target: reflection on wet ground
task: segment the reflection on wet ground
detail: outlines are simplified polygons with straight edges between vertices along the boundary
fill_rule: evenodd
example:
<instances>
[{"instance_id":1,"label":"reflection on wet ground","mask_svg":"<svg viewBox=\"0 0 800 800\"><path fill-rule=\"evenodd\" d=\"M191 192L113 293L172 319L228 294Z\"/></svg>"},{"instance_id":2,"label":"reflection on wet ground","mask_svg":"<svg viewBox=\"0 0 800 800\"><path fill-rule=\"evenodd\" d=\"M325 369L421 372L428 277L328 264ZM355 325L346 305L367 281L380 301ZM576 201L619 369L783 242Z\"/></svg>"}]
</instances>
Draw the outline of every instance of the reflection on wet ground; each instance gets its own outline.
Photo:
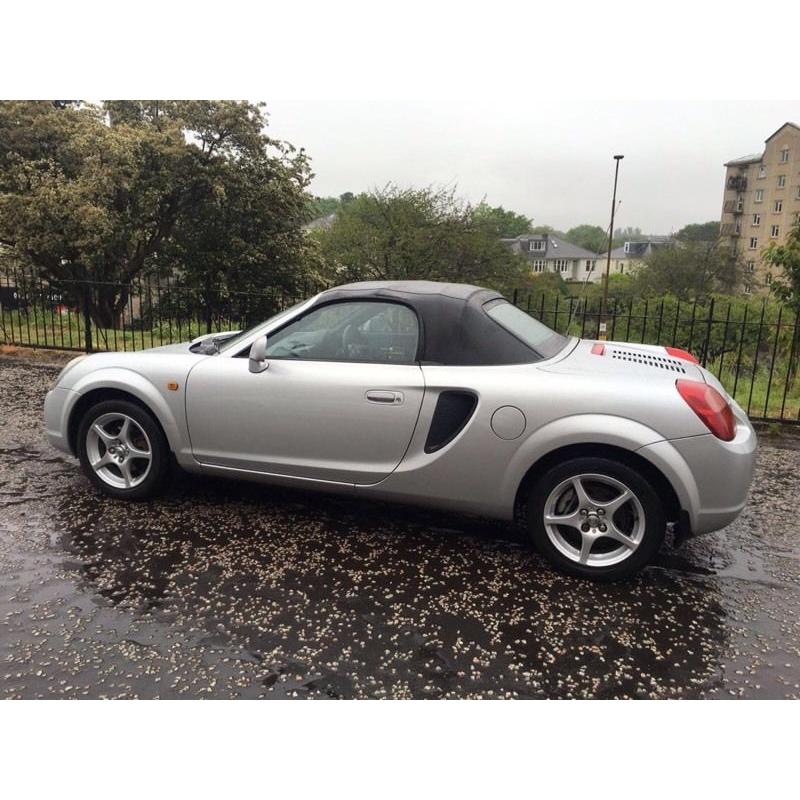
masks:
<instances>
[{"instance_id":1,"label":"reflection on wet ground","mask_svg":"<svg viewBox=\"0 0 800 800\"><path fill-rule=\"evenodd\" d=\"M40 400L57 370L0 362L0 413L6 421L0 430L0 696L11 697L795 697L800 695L800 554L794 508L800 452L762 447L751 502L740 520L725 531L693 541L676 552L665 547L657 563L631 583L603 587L553 573L515 529L504 524L180 475L163 499L134 505L98 497L74 464L41 441Z\"/></svg>"}]
</instances>

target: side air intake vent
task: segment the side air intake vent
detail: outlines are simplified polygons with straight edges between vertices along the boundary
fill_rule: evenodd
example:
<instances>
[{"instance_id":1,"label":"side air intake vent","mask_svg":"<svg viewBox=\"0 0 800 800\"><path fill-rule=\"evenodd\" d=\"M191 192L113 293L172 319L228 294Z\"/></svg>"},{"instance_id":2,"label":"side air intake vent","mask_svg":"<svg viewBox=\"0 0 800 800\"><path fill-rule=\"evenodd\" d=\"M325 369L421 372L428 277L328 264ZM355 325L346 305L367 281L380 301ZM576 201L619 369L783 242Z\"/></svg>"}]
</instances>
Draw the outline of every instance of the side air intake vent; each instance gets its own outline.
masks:
<instances>
[{"instance_id":1,"label":"side air intake vent","mask_svg":"<svg viewBox=\"0 0 800 800\"><path fill-rule=\"evenodd\" d=\"M427 454L437 451L453 440L464 427L471 417L477 405L477 397L470 392L462 391L444 391L439 396L427 438L424 449Z\"/></svg>"},{"instance_id":2,"label":"side air intake vent","mask_svg":"<svg viewBox=\"0 0 800 800\"><path fill-rule=\"evenodd\" d=\"M677 372L682 374L686 373L681 360L667 357L664 357L632 349L613 348L611 351L612 358L622 361L630 362Z\"/></svg>"}]
</instances>

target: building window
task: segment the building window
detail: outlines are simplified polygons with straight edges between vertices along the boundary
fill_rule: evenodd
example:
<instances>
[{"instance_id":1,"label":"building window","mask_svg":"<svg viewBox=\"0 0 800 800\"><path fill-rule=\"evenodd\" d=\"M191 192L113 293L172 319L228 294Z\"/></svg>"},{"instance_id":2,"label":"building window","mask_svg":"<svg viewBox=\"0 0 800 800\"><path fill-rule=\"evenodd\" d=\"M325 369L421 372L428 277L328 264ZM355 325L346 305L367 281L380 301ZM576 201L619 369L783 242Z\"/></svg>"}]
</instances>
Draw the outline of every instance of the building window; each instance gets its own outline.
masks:
<instances>
[{"instance_id":1,"label":"building window","mask_svg":"<svg viewBox=\"0 0 800 800\"><path fill-rule=\"evenodd\" d=\"M778 176L777 177L777 188L784 188L786 184L786 176L784 175L780 175Z\"/></svg>"},{"instance_id":2,"label":"building window","mask_svg":"<svg viewBox=\"0 0 800 800\"><path fill-rule=\"evenodd\" d=\"M760 214L756 213L757 214L753 214L752 223L753 226L759 226L760 224L761 218Z\"/></svg>"},{"instance_id":3,"label":"building window","mask_svg":"<svg viewBox=\"0 0 800 800\"><path fill-rule=\"evenodd\" d=\"M776 200L774 206L774 212L777 213L781 213L782 211L782 200Z\"/></svg>"},{"instance_id":4,"label":"building window","mask_svg":"<svg viewBox=\"0 0 800 800\"><path fill-rule=\"evenodd\" d=\"M624 263L619 261L618 262L618 271L620 274L624 274Z\"/></svg>"},{"instance_id":5,"label":"building window","mask_svg":"<svg viewBox=\"0 0 800 800\"><path fill-rule=\"evenodd\" d=\"M763 189L758 189L760 190L756 190L755 195L754 202L759 203L763 202L763 193L764 195Z\"/></svg>"},{"instance_id":6,"label":"building window","mask_svg":"<svg viewBox=\"0 0 800 800\"><path fill-rule=\"evenodd\" d=\"M771 284L773 279L771 273L767 273L765 277L765 281L766 285L770 285Z\"/></svg>"},{"instance_id":7,"label":"building window","mask_svg":"<svg viewBox=\"0 0 800 800\"><path fill-rule=\"evenodd\" d=\"M736 211L738 212L742 212L743 211L744 201L742 197L739 197L737 201L736 207Z\"/></svg>"},{"instance_id":8,"label":"building window","mask_svg":"<svg viewBox=\"0 0 800 800\"><path fill-rule=\"evenodd\" d=\"M762 163L759 167L758 178L762 179L766 177L766 168Z\"/></svg>"},{"instance_id":9,"label":"building window","mask_svg":"<svg viewBox=\"0 0 800 800\"><path fill-rule=\"evenodd\" d=\"M784 147L780 152L780 163L787 163L789 160L789 147Z\"/></svg>"},{"instance_id":10,"label":"building window","mask_svg":"<svg viewBox=\"0 0 800 800\"><path fill-rule=\"evenodd\" d=\"M749 241L749 249L754 250L758 249L758 238L756 237L751 237Z\"/></svg>"},{"instance_id":11,"label":"building window","mask_svg":"<svg viewBox=\"0 0 800 800\"><path fill-rule=\"evenodd\" d=\"M755 261L753 260L749 260L746 265L747 267L747 271L752 274L755 270Z\"/></svg>"},{"instance_id":12,"label":"building window","mask_svg":"<svg viewBox=\"0 0 800 800\"><path fill-rule=\"evenodd\" d=\"M596 260L586 260L586 270L587 272L591 272L595 270L596 262Z\"/></svg>"},{"instance_id":13,"label":"building window","mask_svg":"<svg viewBox=\"0 0 800 800\"><path fill-rule=\"evenodd\" d=\"M542 272L545 270L546 262L544 259L537 259L533 261L533 272Z\"/></svg>"},{"instance_id":14,"label":"building window","mask_svg":"<svg viewBox=\"0 0 800 800\"><path fill-rule=\"evenodd\" d=\"M556 271L565 272L569 271L571 264L570 259L554 259L554 270Z\"/></svg>"},{"instance_id":15,"label":"building window","mask_svg":"<svg viewBox=\"0 0 800 800\"><path fill-rule=\"evenodd\" d=\"M796 194L795 199L800 200L800 186L796 187Z\"/></svg>"},{"instance_id":16,"label":"building window","mask_svg":"<svg viewBox=\"0 0 800 800\"><path fill-rule=\"evenodd\" d=\"M544 240L531 240L529 243L529 249L531 252L544 251L546 244Z\"/></svg>"},{"instance_id":17,"label":"building window","mask_svg":"<svg viewBox=\"0 0 800 800\"><path fill-rule=\"evenodd\" d=\"M771 238L778 238L780 234L780 230L779 225L772 225L771 230Z\"/></svg>"},{"instance_id":18,"label":"building window","mask_svg":"<svg viewBox=\"0 0 800 800\"><path fill-rule=\"evenodd\" d=\"M739 220L737 220L735 224L735 233L736 235L740 235L741 231L741 224Z\"/></svg>"},{"instance_id":19,"label":"building window","mask_svg":"<svg viewBox=\"0 0 800 800\"><path fill-rule=\"evenodd\" d=\"M746 283L744 286L744 294L749 295L752 293L752 288L750 284Z\"/></svg>"}]
</instances>

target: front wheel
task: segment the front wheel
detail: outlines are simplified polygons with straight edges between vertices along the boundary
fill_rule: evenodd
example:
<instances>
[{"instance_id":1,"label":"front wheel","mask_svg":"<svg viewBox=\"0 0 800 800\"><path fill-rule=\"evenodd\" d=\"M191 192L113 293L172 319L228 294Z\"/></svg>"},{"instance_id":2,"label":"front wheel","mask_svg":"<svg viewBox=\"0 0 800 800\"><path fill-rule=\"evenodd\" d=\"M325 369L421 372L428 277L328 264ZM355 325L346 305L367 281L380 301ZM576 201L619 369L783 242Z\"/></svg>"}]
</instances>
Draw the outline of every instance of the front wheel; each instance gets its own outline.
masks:
<instances>
[{"instance_id":1,"label":"front wheel","mask_svg":"<svg viewBox=\"0 0 800 800\"><path fill-rule=\"evenodd\" d=\"M650 562L660 548L666 532L666 521L662 504L656 492L649 482L629 466L607 458L577 458L549 469L535 485L529 498L527 517L530 533L536 546L550 562L563 571L583 577L609 581L629 577Z\"/></svg>"},{"instance_id":2,"label":"front wheel","mask_svg":"<svg viewBox=\"0 0 800 800\"><path fill-rule=\"evenodd\" d=\"M110 496L126 499L140 499L152 496L162 488L168 476L170 463L170 451L165 436L152 416L137 404L122 400L111 400L98 403L87 411L79 426L77 442L78 456L84 473L97 488Z\"/></svg>"}]
</instances>

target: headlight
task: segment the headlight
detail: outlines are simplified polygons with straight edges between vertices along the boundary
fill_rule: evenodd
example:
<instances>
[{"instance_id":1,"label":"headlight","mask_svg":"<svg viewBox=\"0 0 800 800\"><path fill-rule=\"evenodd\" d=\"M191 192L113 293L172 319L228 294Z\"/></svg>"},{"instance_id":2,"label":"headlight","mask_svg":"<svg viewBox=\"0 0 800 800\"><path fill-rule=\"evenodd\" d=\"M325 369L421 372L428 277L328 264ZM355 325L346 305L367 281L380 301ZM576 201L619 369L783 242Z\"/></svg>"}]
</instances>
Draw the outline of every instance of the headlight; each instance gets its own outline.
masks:
<instances>
[{"instance_id":1,"label":"headlight","mask_svg":"<svg viewBox=\"0 0 800 800\"><path fill-rule=\"evenodd\" d=\"M68 371L80 361L87 357L88 354L83 354L74 358L67 363L62 369L59 374L55 383L58 385L61 381L61 380Z\"/></svg>"}]
</instances>

